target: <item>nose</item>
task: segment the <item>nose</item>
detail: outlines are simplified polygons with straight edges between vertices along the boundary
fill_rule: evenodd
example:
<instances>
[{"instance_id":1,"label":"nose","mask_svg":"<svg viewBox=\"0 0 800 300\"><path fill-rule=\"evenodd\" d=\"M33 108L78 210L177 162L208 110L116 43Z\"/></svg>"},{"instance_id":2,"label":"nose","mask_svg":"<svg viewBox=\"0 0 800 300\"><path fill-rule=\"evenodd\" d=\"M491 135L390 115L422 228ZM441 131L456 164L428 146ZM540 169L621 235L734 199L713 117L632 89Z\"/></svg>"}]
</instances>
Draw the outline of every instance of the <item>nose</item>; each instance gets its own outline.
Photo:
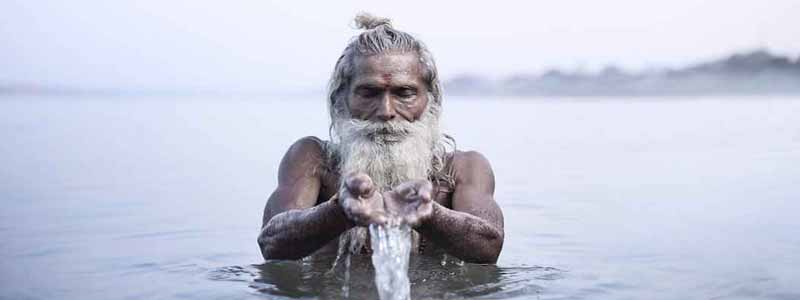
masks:
<instances>
[{"instance_id":1,"label":"nose","mask_svg":"<svg viewBox=\"0 0 800 300\"><path fill-rule=\"evenodd\" d=\"M382 121L386 122L391 120L396 117L396 112L394 108L393 103L389 96L384 96L381 102L376 113L376 117Z\"/></svg>"}]
</instances>

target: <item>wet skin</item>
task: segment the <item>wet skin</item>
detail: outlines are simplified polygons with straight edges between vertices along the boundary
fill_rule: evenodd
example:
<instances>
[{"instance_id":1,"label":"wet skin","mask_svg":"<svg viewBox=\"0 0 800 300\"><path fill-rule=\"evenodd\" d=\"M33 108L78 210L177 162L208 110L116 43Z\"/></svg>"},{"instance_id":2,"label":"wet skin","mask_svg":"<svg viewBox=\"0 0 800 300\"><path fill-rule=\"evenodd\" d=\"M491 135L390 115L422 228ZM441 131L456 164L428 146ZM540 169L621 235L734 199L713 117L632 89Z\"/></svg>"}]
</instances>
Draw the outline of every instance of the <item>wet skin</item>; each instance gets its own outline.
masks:
<instances>
[{"instance_id":1,"label":"wet skin","mask_svg":"<svg viewBox=\"0 0 800 300\"><path fill-rule=\"evenodd\" d=\"M407 223L433 246L425 247L425 253L440 250L469 262L494 263L501 252L504 237L502 212L494 199L494 177L489 162L479 153L472 151L451 153L447 160L454 170L455 186L450 188L435 186L428 180L412 180L383 193L378 192L366 174L333 174L320 171L328 169L324 165L322 142L313 136L299 139L290 147L280 164L277 187L266 204L262 228L258 241L264 259L299 259L334 244L340 234L355 226L367 226L372 223L382 224L392 220ZM384 123L399 117L414 123L421 117L428 102L428 88L424 82L422 67L416 55L407 53L356 56L354 77L347 91L347 104L353 118Z\"/></svg>"}]
</instances>

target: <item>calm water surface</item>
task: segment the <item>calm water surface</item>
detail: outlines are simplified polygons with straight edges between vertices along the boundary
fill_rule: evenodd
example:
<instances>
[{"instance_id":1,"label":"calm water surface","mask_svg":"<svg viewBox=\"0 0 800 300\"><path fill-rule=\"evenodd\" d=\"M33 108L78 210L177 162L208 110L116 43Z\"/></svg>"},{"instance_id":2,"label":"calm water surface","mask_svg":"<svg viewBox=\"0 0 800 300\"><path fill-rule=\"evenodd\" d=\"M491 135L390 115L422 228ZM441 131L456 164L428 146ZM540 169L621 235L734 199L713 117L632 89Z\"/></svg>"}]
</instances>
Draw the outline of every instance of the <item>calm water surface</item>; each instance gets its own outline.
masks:
<instances>
[{"instance_id":1,"label":"calm water surface","mask_svg":"<svg viewBox=\"0 0 800 300\"><path fill-rule=\"evenodd\" d=\"M496 197L506 214L506 242L498 265L462 265L452 259L413 257L410 263L411 298L590 299L800 299L800 98L755 98L649 99L495 99L446 99L443 125L458 141L459 148L480 150L491 160L497 177ZM327 136L327 115L323 102L314 99L226 98L52 98L4 96L0 102L0 299L239 299L342 298L344 265L331 266L331 258L263 263L255 241L265 200L276 184L276 166L289 144L303 135ZM354 257L349 284L351 299L376 298L369 258Z\"/></svg>"}]
</instances>

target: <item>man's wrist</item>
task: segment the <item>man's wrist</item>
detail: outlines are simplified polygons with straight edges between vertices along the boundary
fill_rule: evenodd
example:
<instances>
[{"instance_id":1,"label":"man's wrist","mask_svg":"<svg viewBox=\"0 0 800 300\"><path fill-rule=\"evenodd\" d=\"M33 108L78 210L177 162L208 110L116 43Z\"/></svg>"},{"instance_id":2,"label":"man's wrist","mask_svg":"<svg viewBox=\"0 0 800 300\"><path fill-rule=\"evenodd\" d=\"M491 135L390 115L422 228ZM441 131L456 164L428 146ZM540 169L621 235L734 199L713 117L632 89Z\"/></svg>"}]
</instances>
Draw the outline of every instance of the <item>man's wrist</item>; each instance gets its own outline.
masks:
<instances>
[{"instance_id":1,"label":"man's wrist","mask_svg":"<svg viewBox=\"0 0 800 300\"><path fill-rule=\"evenodd\" d=\"M426 218L422 220L422 221L417 228L421 230L423 230L432 226L436 221L445 208L445 207L438 203L434 201L433 200L431 204L432 208L432 211L429 217Z\"/></svg>"},{"instance_id":2,"label":"man's wrist","mask_svg":"<svg viewBox=\"0 0 800 300\"><path fill-rule=\"evenodd\" d=\"M345 226L345 231L355 226L355 224L348 218L344 208L341 204L339 194L337 193L328 201L332 208L335 212L336 217L343 222Z\"/></svg>"}]
</instances>

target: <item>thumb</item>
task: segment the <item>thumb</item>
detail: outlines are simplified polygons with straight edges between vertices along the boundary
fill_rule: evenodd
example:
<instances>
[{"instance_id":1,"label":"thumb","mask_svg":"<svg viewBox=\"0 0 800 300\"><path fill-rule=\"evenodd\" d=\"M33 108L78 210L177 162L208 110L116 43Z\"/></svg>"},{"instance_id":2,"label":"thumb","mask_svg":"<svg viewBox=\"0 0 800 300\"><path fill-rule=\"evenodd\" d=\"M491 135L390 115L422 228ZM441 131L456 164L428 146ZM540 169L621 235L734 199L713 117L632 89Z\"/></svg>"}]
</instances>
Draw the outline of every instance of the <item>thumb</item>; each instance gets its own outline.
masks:
<instances>
[{"instance_id":1,"label":"thumb","mask_svg":"<svg viewBox=\"0 0 800 300\"><path fill-rule=\"evenodd\" d=\"M374 185L370 177L363 173L350 173L347 177L345 184L348 191L352 194L356 196L371 197L372 193L374 189Z\"/></svg>"},{"instance_id":2,"label":"thumb","mask_svg":"<svg viewBox=\"0 0 800 300\"><path fill-rule=\"evenodd\" d=\"M424 202L431 201L432 199L433 187L431 182L427 180L420 180L417 184L417 193L422 200Z\"/></svg>"}]
</instances>

